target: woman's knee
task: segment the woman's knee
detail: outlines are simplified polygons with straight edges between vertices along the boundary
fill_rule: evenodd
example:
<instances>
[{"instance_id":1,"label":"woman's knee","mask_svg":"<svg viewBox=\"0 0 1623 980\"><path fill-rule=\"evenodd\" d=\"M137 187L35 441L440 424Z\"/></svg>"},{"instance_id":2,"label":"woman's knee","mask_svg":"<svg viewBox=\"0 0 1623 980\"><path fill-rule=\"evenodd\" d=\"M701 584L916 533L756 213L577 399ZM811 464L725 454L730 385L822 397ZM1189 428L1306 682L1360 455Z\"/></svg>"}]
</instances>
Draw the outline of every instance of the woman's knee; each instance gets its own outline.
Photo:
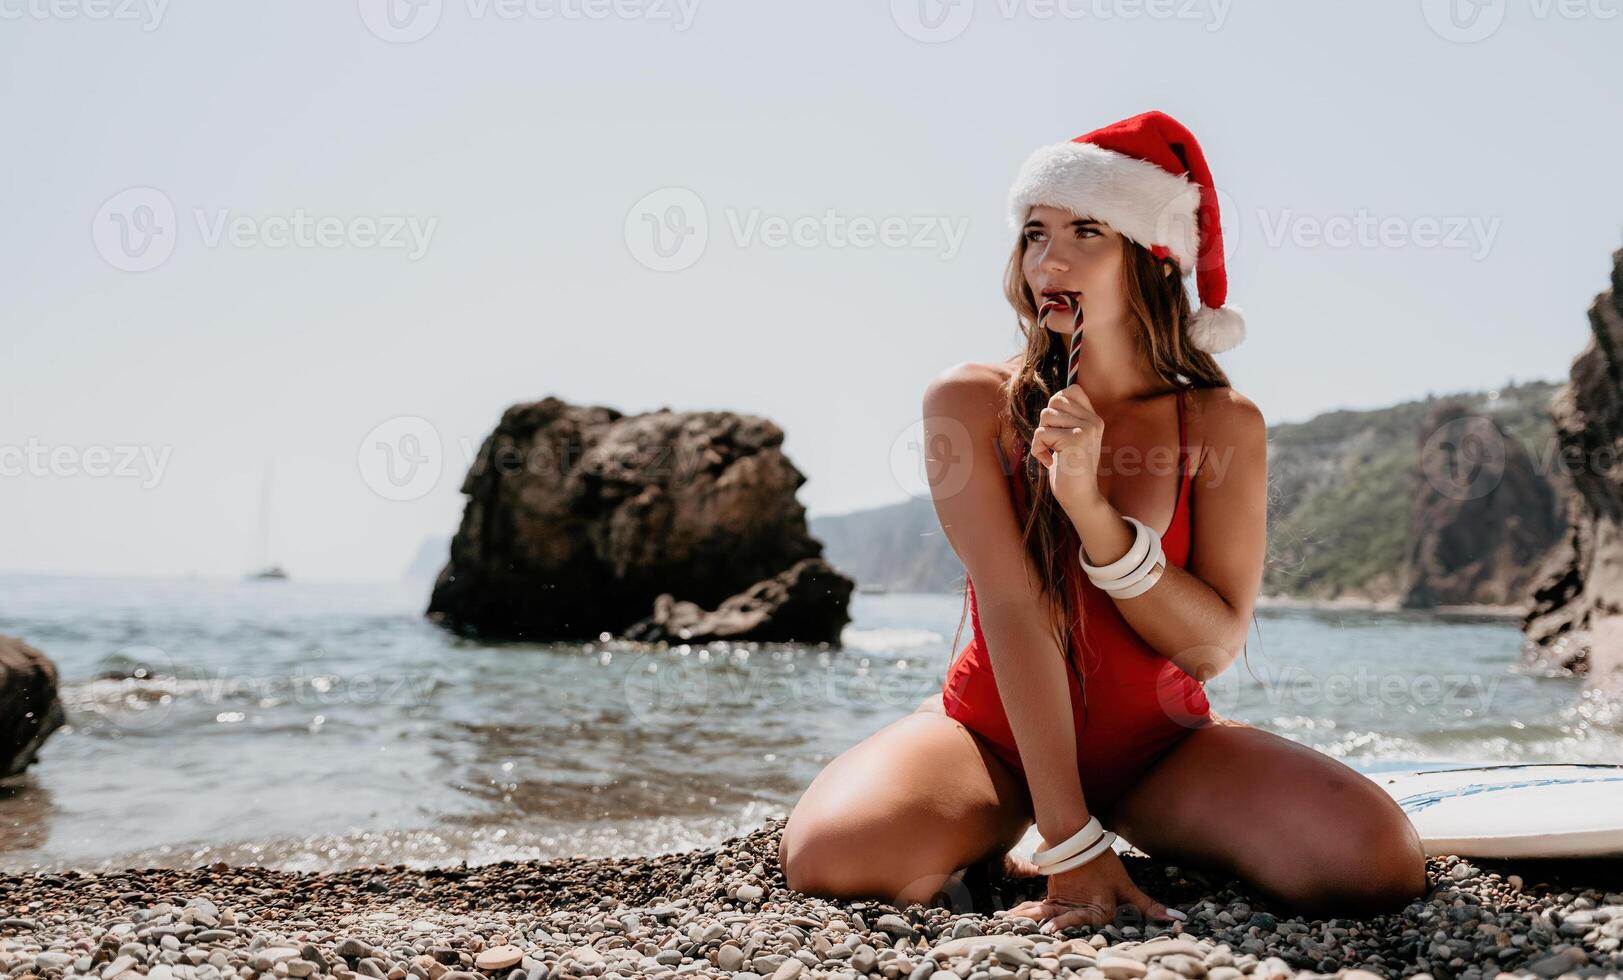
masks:
<instances>
[{"instance_id":1,"label":"woman's knee","mask_svg":"<svg viewBox=\"0 0 1623 980\"><path fill-rule=\"evenodd\" d=\"M1320 844L1295 856L1277 877L1271 890L1292 905L1319 915L1369 915L1395 911L1425 894L1428 886L1423 845L1408 818L1392 801L1375 801L1342 814L1321 828Z\"/></svg>"},{"instance_id":2,"label":"woman's knee","mask_svg":"<svg viewBox=\"0 0 1623 980\"><path fill-rule=\"evenodd\" d=\"M779 844L779 862L789 887L804 893L832 897L876 897L894 901L930 903L951 876L1007 839L1011 847L1024 829L1018 819L1030 807L1017 780L986 755L975 740L958 722L921 711L905 716L834 760L815 778L790 815ZM951 780L943 780L941 773L956 773Z\"/></svg>"},{"instance_id":3,"label":"woman's knee","mask_svg":"<svg viewBox=\"0 0 1623 980\"><path fill-rule=\"evenodd\" d=\"M945 885L957 869L932 853L931 841L913 835L904 841L899 827L809 815L798 826L792 816L779 845L779 862L789 888L803 893L833 898L876 898L902 904L913 902L928 903Z\"/></svg>"}]
</instances>

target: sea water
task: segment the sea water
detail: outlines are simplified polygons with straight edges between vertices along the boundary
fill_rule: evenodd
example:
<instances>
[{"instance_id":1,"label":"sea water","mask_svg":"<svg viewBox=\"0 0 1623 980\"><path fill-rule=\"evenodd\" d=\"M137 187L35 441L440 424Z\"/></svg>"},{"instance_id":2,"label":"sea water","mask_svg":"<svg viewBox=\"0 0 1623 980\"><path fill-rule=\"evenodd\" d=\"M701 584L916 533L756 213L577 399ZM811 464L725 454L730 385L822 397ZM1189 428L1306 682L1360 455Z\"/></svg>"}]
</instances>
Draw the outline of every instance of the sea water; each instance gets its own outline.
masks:
<instances>
[{"instance_id":1,"label":"sea water","mask_svg":"<svg viewBox=\"0 0 1623 980\"><path fill-rule=\"evenodd\" d=\"M960 595L856 594L840 650L770 643L656 647L620 642L485 644L456 636L425 621L426 585L9 575L0 576L0 633L22 637L56 662L68 725L47 740L34 767L0 785L0 866L8 869L252 863L301 871L393 862L421 866L532 858L645 854L707 846L784 814L829 759L909 711L941 686L963 607ZM1411 613L1281 610L1259 612L1244 658L1206 685L1215 710L1309 745L1366 772L1481 762L1623 762L1623 728L1613 707L1583 696L1580 678L1525 671L1516 664L1521 635L1513 619Z\"/></svg>"}]
</instances>

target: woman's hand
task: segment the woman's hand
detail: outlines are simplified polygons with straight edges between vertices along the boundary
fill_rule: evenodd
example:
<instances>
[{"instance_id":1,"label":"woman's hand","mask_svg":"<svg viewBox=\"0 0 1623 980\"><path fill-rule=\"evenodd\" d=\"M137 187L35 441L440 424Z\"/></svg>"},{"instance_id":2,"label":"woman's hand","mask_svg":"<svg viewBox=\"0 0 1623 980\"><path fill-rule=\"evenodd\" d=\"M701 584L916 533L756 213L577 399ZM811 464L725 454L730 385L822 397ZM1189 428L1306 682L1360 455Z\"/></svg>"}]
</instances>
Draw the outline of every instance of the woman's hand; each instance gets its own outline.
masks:
<instances>
[{"instance_id":1,"label":"woman's hand","mask_svg":"<svg viewBox=\"0 0 1623 980\"><path fill-rule=\"evenodd\" d=\"M1103 423L1080 384L1073 384L1054 394L1042 411L1031 439L1031 454L1048 468L1049 488L1056 500L1067 513L1079 513L1104 501L1098 483Z\"/></svg>"},{"instance_id":2,"label":"woman's hand","mask_svg":"<svg viewBox=\"0 0 1623 980\"><path fill-rule=\"evenodd\" d=\"M1084 925L1098 928L1112 922L1120 905L1134 906L1149 920L1167 922L1186 918L1183 913L1173 911L1146 895L1134 884L1117 854L1110 849L1081 867L1048 877L1048 893L1044 900L1026 902L1010 910L1010 915L1031 918L1041 922L1040 932L1054 935L1071 926Z\"/></svg>"}]
</instances>

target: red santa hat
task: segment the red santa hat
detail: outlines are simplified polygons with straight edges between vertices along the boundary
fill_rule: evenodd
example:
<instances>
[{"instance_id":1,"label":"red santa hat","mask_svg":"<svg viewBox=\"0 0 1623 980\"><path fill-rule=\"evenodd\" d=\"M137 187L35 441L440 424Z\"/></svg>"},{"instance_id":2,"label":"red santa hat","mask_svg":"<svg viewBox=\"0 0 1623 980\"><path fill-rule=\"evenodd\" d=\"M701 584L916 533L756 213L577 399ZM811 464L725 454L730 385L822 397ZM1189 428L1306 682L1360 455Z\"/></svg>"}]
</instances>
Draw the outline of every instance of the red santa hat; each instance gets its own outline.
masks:
<instances>
[{"instance_id":1,"label":"red santa hat","mask_svg":"<svg viewBox=\"0 0 1623 980\"><path fill-rule=\"evenodd\" d=\"M1025 161L1009 194L1010 221L1017 230L1026 222L1032 205L1052 206L1101 221L1159 257L1172 256L1183 275L1195 272L1200 305L1187 327L1192 345L1211 354L1226 351L1240 343L1246 331L1240 310L1226 305L1226 282L1218 203L1212 178L1199 145L1187 128L1163 112L1149 111L1111 124L1065 142L1040 147Z\"/></svg>"}]
</instances>

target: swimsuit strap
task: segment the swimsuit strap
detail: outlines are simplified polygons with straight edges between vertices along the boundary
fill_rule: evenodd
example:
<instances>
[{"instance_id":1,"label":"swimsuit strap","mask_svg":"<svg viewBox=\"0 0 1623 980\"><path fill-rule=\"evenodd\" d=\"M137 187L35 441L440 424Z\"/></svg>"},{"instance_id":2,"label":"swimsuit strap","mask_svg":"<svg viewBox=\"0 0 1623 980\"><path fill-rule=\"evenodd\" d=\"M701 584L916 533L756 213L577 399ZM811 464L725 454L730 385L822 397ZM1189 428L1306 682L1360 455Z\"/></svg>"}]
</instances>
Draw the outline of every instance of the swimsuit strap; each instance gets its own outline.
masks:
<instances>
[{"instance_id":1,"label":"swimsuit strap","mask_svg":"<svg viewBox=\"0 0 1623 980\"><path fill-rule=\"evenodd\" d=\"M1180 479L1183 477L1187 455L1185 428L1185 399L1192 386L1185 386L1179 390L1177 400L1178 440L1178 448Z\"/></svg>"}]
</instances>

